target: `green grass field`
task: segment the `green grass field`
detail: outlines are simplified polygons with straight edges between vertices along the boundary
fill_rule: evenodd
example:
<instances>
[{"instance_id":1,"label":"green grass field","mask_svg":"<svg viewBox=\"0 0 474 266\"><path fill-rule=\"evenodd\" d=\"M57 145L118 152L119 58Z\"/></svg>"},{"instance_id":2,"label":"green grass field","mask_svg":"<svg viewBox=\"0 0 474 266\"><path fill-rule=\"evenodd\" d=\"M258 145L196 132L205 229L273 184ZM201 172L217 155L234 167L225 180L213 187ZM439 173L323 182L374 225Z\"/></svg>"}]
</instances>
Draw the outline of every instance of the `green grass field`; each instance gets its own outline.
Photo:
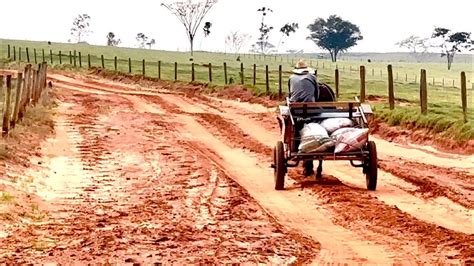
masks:
<instances>
[{"instance_id":1,"label":"green grass field","mask_svg":"<svg viewBox=\"0 0 474 266\"><path fill-rule=\"evenodd\" d=\"M420 63L392 62L395 83L395 96L402 104L396 106L396 112L388 111L387 104L376 103L377 116L393 125L414 124L444 133L446 137L458 139L474 139L474 112L472 108L474 95L473 75L474 63L455 63L449 72L444 63ZM36 50L36 62L42 61L44 52L44 60L57 66L61 63L66 67L71 67L74 63L73 57L69 57L69 53L79 55L81 52L81 61L76 56L76 67L81 62L83 67L88 67L88 55L90 54L92 67L101 67L101 55L103 55L105 69L115 70L114 57L117 57L117 71L129 73L128 59L131 58L132 74L142 74L142 60L145 59L146 76L158 77L158 61L161 61L161 78L165 80L174 80L174 63L178 62L178 81L191 81L191 64L189 53L129 48L122 48L81 44L62 44L41 42L10 40L0 40L0 58L7 59L7 48L10 44L10 58L13 58L13 46L15 46L15 60L27 61L26 49L28 46L30 62L35 62L34 49ZM266 91L265 66L269 67L269 83L271 92L278 92L278 68L281 64L283 71L283 93L287 90L286 83L294 64L299 58L285 55L279 56L264 56L249 54L240 54L240 61L236 60L238 55L206 52L195 52L194 58L195 70L195 80L199 82L209 82L209 63L212 63L212 84L218 86L225 85L224 78L223 63L226 62L228 79L237 84L241 83L240 72L240 63L244 65L245 85L253 90L258 95ZM332 62L313 58L306 58L307 62L318 71L318 78L334 87L334 68L338 68L340 72L340 99L352 99L359 94L359 65L366 65L366 95L380 96L383 101L387 96L387 62L347 61ZM427 70L429 112L427 116L419 116L419 73L422 68ZM460 71L465 71L468 82L468 123L464 124L462 118L460 83ZM257 67L256 86L253 86L253 63Z\"/></svg>"}]
</instances>

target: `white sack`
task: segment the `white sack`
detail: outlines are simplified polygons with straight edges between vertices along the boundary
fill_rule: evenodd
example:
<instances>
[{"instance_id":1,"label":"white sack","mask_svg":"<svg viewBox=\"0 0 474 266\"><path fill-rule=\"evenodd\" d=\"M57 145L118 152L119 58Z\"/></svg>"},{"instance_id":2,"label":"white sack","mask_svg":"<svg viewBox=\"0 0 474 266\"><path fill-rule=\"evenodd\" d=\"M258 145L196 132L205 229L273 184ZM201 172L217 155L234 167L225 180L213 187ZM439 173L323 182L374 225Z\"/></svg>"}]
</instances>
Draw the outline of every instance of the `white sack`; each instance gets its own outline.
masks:
<instances>
[{"instance_id":1,"label":"white sack","mask_svg":"<svg viewBox=\"0 0 474 266\"><path fill-rule=\"evenodd\" d=\"M354 124L352 120L348 118L330 118L323 120L320 124L321 126L325 128L328 133L329 134L330 134L337 130L341 128L350 127L352 127Z\"/></svg>"}]
</instances>

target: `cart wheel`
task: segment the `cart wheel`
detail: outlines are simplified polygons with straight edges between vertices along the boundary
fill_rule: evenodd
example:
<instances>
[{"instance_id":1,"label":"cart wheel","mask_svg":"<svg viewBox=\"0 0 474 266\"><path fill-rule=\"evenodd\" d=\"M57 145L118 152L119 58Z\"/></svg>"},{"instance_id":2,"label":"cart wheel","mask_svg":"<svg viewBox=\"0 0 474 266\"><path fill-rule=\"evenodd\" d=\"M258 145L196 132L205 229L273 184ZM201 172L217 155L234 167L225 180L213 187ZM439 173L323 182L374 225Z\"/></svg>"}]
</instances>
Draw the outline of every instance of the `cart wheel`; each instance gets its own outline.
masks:
<instances>
[{"instance_id":1,"label":"cart wheel","mask_svg":"<svg viewBox=\"0 0 474 266\"><path fill-rule=\"evenodd\" d=\"M370 190L374 191L376 190L377 182L378 168L377 170L378 163L376 146L375 142L371 141L369 141L367 145L367 148L369 153L369 157L367 161L366 162L365 169L366 181L367 189Z\"/></svg>"},{"instance_id":2,"label":"cart wheel","mask_svg":"<svg viewBox=\"0 0 474 266\"><path fill-rule=\"evenodd\" d=\"M278 141L274 149L274 174L275 186L275 190L282 190L284 189L284 185L286 170L286 165L284 155L284 150L282 141Z\"/></svg>"}]
</instances>

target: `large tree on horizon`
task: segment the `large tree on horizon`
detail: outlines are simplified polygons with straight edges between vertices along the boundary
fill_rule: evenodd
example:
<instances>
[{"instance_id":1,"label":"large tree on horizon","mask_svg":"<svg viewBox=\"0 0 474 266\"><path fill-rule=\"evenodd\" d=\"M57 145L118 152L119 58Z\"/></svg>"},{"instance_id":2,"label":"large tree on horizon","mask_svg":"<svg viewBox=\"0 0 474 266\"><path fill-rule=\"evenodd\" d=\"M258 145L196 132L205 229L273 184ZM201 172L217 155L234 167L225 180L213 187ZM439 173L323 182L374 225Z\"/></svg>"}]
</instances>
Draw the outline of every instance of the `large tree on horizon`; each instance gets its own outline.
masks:
<instances>
[{"instance_id":1,"label":"large tree on horizon","mask_svg":"<svg viewBox=\"0 0 474 266\"><path fill-rule=\"evenodd\" d=\"M76 38L77 43L80 43L83 39L83 37L88 35L91 31L89 30L91 17L87 14L80 14L74 19L72 28L70 30L70 34L75 38Z\"/></svg>"},{"instance_id":2,"label":"large tree on horizon","mask_svg":"<svg viewBox=\"0 0 474 266\"><path fill-rule=\"evenodd\" d=\"M441 57L447 57L448 70L450 70L453 62L455 54L464 50L473 50L471 46L474 46L474 40L470 39L471 33L467 32L453 32L449 29L446 28L436 27L432 35L432 38L440 41L439 47L441 48Z\"/></svg>"},{"instance_id":3,"label":"large tree on horizon","mask_svg":"<svg viewBox=\"0 0 474 266\"><path fill-rule=\"evenodd\" d=\"M179 1L168 4L162 3L161 5L168 9L172 14L176 16L183 25L185 29L190 45L191 56L193 56L194 48L194 42L197 31L198 30L203 19L215 3L217 3L217 0L204 0L195 3L191 0L182 0L184 1Z\"/></svg>"},{"instance_id":4,"label":"large tree on horizon","mask_svg":"<svg viewBox=\"0 0 474 266\"><path fill-rule=\"evenodd\" d=\"M330 53L332 61L336 63L338 54L346 51L350 48L356 45L358 41L363 39L363 37L358 26L348 21L342 19L336 15L331 15L328 19L318 18L311 24L307 26L311 33L307 38L307 39L311 40L319 47L326 50Z\"/></svg>"}]
</instances>

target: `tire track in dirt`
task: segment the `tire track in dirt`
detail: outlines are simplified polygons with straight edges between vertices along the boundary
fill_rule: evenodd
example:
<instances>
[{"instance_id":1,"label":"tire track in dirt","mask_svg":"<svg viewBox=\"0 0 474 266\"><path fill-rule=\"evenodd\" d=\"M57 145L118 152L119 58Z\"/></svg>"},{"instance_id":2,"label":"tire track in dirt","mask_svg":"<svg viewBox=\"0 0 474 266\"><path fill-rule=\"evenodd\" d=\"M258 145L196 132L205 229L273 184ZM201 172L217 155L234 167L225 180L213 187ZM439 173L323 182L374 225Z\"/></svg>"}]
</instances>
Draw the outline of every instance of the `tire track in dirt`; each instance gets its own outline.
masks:
<instances>
[{"instance_id":1,"label":"tire track in dirt","mask_svg":"<svg viewBox=\"0 0 474 266\"><path fill-rule=\"evenodd\" d=\"M335 220L337 223L351 229L358 228L359 231L367 231L367 223L371 223L375 226L369 230L377 233L397 239L397 241L390 243L393 246L399 245L398 240L407 243L415 242L420 247L424 250L421 260L435 262L432 258L452 260L465 260L470 258L474 255L469 248L471 244L474 244L474 239L471 235L460 233L431 224L420 220L406 213L395 207L388 206L384 203L366 193L365 190L360 190L344 185L333 177L334 181L329 181L329 186L323 186L321 190L316 190L316 195L328 201L326 203L332 205L330 210L338 210ZM235 126L217 115L205 115L215 120L214 123L203 124L210 130L217 131L222 138L230 145L235 145L239 146L239 143L253 143L243 139L239 141L234 139L247 134L236 134ZM289 176L297 181L301 181L301 175L297 175L294 169ZM434 235L430 240L425 237L431 233ZM250 150L246 145L240 145L240 148ZM334 191L333 185L340 185L342 189L336 188ZM403 232L411 232L409 237L405 236ZM362 224L354 227L353 222ZM261 155L269 156L264 152L260 152ZM444 239L455 239L449 242ZM198 116L202 117L204 115L200 114ZM341 203L350 203L344 205ZM362 213L366 215L358 215Z\"/></svg>"},{"instance_id":2,"label":"tire track in dirt","mask_svg":"<svg viewBox=\"0 0 474 266\"><path fill-rule=\"evenodd\" d=\"M134 109L141 99L111 95L90 94L62 91L62 101L73 101L66 113L66 123L61 124L67 132L67 141L73 146L71 150L83 164L81 179L85 179L83 190L76 186L74 191L63 191L59 188L52 192L66 197L57 199L52 203L56 208L51 211L51 217L45 223L30 225L27 231L17 231L3 243L12 252L0 261L12 263L27 262L68 264L72 262L117 263L144 263L167 262L177 264L213 263L240 263L245 262L282 264L306 262L319 248L315 242L283 228L264 212L255 201L211 161L194 150L193 145L179 137L176 131L177 124L171 123L165 115L149 113L159 108L146 108L139 112ZM30 243L38 243L38 238L43 242L35 246ZM45 169L48 173L59 169ZM67 178L68 173L64 173L63 178Z\"/></svg>"},{"instance_id":3,"label":"tire track in dirt","mask_svg":"<svg viewBox=\"0 0 474 266\"><path fill-rule=\"evenodd\" d=\"M460 237L455 237L455 241L453 241L453 243L445 245L447 250L442 251L445 255L450 253L450 247L456 247L453 249L460 250L461 250L461 254L460 256L455 253L458 253L452 250L451 251L453 255L448 255L444 258L454 258L452 259L466 258L469 254L465 252L465 248L464 250L463 247L456 244L460 239ZM437 242L436 241L435 239L434 242L432 240L427 246L423 246L430 252L427 254L432 254L432 245L435 245L433 244ZM420 233L420 234L413 238L413 241L418 241L418 238L424 233ZM469 244L470 242L472 245L471 239L467 239L467 241L465 241ZM428 261L433 261L433 258L429 259L425 258L427 262ZM443 235L443 232L437 231L435 231L441 235ZM452 233L451 232L449 229L447 234L448 236ZM401 220L403 221L408 218L405 217ZM387 229L382 227L381 231L385 231L383 230ZM441 255L437 258L443 258L443 256ZM365 208L369 208L370 207L370 203L368 207L367 205ZM399 211L395 211L397 214L401 212L398 210ZM416 220L416 219L412 217L408 219L413 219ZM382 203L383 206L387 206L386 205ZM420 244L418 244L422 246L424 245ZM200 108L201 110L202 112L202 108ZM401 231L403 228L402 229L399 228ZM175 107L174 107L175 109L177 108ZM400 213L404 214L403 213L403 212ZM353 189L355 188L350 188ZM343 202L345 201L340 201Z\"/></svg>"}]
</instances>

